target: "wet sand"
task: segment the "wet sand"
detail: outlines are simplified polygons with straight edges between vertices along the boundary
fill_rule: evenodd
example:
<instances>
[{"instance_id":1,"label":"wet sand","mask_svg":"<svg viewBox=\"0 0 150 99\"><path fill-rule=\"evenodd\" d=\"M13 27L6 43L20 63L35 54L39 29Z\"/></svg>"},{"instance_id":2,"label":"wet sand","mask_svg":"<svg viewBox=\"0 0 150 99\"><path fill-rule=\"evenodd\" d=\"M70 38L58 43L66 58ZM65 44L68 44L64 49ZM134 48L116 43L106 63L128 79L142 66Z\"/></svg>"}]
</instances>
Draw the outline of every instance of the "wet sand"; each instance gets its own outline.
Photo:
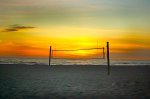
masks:
<instances>
[{"instance_id":1,"label":"wet sand","mask_svg":"<svg viewBox=\"0 0 150 99\"><path fill-rule=\"evenodd\" d=\"M15 64L1 64L0 67L0 99L149 99L150 97L150 66L111 66L111 71L110 75L107 75L107 66L100 66L96 65L90 66L86 65L82 66L69 65L65 66L59 65L55 66L39 65L35 65Z\"/></svg>"}]
</instances>

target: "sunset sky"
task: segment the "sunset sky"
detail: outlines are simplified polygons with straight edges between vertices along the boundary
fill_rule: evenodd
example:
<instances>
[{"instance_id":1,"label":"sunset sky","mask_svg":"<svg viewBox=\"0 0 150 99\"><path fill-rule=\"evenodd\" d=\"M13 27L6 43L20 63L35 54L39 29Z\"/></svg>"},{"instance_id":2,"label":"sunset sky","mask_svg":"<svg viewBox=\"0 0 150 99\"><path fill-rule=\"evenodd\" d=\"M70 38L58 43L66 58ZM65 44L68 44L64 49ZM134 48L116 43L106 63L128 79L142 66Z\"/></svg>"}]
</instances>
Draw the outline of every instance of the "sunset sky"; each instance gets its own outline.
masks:
<instances>
[{"instance_id":1,"label":"sunset sky","mask_svg":"<svg viewBox=\"0 0 150 99\"><path fill-rule=\"evenodd\" d=\"M51 45L53 49L71 49L86 48L97 47L97 41L99 47L105 47L108 40L110 43L111 59L123 59L150 60L150 0L0 0L0 57L9 57L13 56L22 57L47 57L49 53L49 46ZM79 52L74 52L74 55L83 56L87 56L91 53L84 51Z\"/></svg>"}]
</instances>

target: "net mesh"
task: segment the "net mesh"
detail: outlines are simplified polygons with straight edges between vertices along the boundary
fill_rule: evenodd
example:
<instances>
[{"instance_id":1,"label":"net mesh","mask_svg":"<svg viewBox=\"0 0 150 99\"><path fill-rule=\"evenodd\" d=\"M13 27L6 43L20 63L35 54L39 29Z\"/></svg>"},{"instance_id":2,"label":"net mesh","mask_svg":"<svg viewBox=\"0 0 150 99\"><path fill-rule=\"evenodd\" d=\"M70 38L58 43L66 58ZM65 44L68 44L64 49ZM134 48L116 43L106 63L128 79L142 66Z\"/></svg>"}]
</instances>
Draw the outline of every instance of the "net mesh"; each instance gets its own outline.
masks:
<instances>
[{"instance_id":1,"label":"net mesh","mask_svg":"<svg viewBox=\"0 0 150 99\"><path fill-rule=\"evenodd\" d=\"M105 55L104 48L87 48L83 49L79 49L67 50L69 49L65 50L52 50L51 53L52 53L51 56L52 59L104 59L105 57Z\"/></svg>"}]
</instances>

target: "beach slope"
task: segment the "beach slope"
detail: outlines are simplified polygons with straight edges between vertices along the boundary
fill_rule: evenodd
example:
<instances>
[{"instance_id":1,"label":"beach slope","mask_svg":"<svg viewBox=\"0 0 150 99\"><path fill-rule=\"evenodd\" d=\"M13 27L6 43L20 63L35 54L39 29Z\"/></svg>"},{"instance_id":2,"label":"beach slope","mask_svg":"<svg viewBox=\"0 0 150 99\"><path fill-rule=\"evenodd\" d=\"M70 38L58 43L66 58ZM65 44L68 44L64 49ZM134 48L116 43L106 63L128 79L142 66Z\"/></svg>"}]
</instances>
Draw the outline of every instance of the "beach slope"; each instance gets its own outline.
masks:
<instances>
[{"instance_id":1,"label":"beach slope","mask_svg":"<svg viewBox=\"0 0 150 99\"><path fill-rule=\"evenodd\" d=\"M40 65L10 64L1 64L0 67L0 99L146 99L150 98L150 66L111 66L111 71L110 75L107 75L107 66L89 65L83 65L85 66L79 65L78 66L72 65L65 65L67 66L58 65L54 66Z\"/></svg>"}]
</instances>

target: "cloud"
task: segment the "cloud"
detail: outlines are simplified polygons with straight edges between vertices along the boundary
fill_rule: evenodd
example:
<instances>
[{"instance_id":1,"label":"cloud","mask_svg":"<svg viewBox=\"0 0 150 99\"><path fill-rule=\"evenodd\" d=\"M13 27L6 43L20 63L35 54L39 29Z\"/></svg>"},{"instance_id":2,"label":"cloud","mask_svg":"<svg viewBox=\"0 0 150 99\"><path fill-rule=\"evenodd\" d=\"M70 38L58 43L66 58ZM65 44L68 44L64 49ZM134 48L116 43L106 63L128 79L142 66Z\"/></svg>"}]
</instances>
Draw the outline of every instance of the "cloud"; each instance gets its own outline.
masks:
<instances>
[{"instance_id":1,"label":"cloud","mask_svg":"<svg viewBox=\"0 0 150 99\"><path fill-rule=\"evenodd\" d=\"M5 32L15 32L21 30L31 29L36 28L31 26L26 26L15 24L13 25L7 26L9 27L3 30Z\"/></svg>"}]
</instances>

